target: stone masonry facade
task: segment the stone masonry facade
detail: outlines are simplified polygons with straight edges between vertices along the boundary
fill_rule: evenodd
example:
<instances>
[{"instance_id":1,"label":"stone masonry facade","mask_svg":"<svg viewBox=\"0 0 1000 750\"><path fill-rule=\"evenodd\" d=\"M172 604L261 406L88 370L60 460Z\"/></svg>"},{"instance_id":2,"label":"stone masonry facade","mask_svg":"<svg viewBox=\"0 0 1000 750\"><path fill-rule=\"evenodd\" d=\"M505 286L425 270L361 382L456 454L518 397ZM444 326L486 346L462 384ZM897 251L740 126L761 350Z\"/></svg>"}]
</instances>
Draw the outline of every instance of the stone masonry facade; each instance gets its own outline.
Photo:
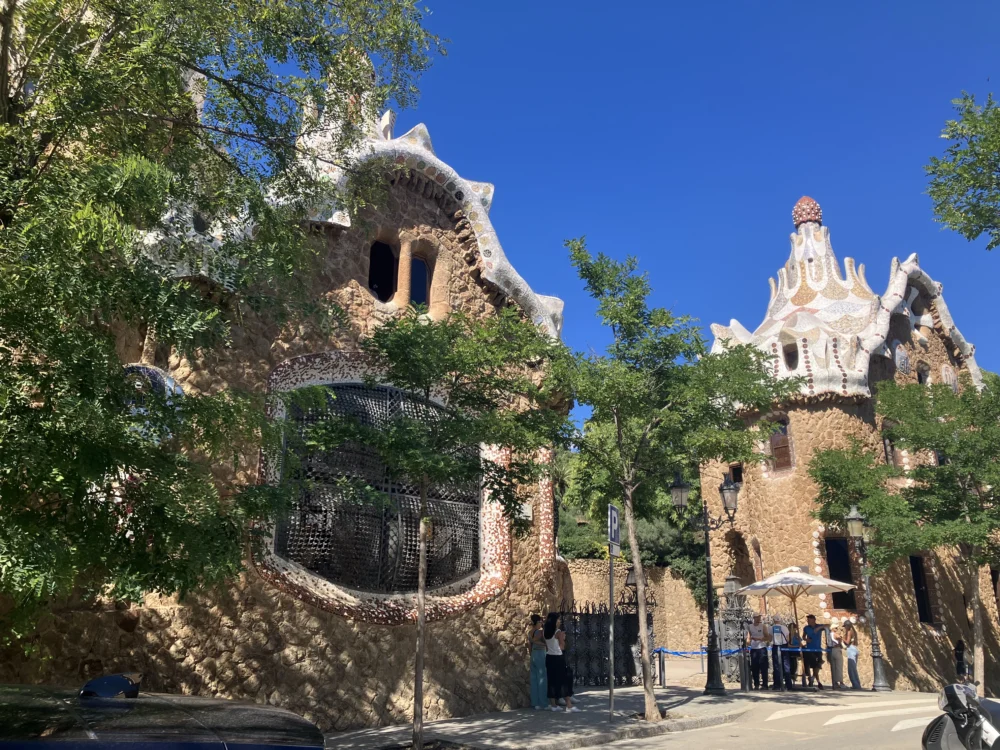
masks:
<instances>
[{"instance_id":1,"label":"stone masonry facade","mask_svg":"<svg viewBox=\"0 0 1000 750\"><path fill-rule=\"evenodd\" d=\"M78 686L92 675L141 671L144 689L266 702L293 710L329 731L409 721L411 715L415 633L412 595L386 596L353 609L340 604L361 598L357 592L343 591L341 600L316 593L329 582L293 586L290 577L253 559L239 580L226 587L190 595L184 601L151 595L140 607L107 602L56 607L41 620L29 653L13 651L0 655L0 681ZM141 362L159 368L187 393L210 393L232 387L264 393L274 372L301 357L349 358L359 339L409 304L410 260L417 257L428 266L430 315L435 318L457 309L474 316L492 316L501 305L514 305L557 336L562 303L535 295L506 262L487 217L493 186L463 181L435 160L428 137L394 139L383 131L379 148L394 150L396 169L386 172L387 199L352 222L332 219L314 224L319 266L300 280L315 301L341 306L350 325L330 333L312 326L286 327L245 312L229 349L188 358L150 343L141 331L123 331L118 345L123 364ZM456 583L457 590L429 593L424 710L426 720L528 705L528 615L557 606L565 576L555 557L552 488L546 482L524 490L533 520L529 534L514 539L505 523L488 530L488 498L483 503L482 569L472 580ZM391 246L398 261L394 296L383 303L369 287L370 249L375 241ZM255 482L262 467L248 461L236 469L240 481ZM490 248L489 269L482 249Z\"/></svg>"},{"instance_id":2,"label":"stone masonry facade","mask_svg":"<svg viewBox=\"0 0 1000 750\"><path fill-rule=\"evenodd\" d=\"M968 374L971 388L980 382L973 347L965 341L951 319L939 287L918 266L915 255L903 263L894 261L888 292L876 298L867 287L862 266L857 272L849 258L846 264L854 287L839 280L839 269L817 206L796 213L797 233L792 235L792 254L773 290L767 319L753 335L733 320L729 327L713 326L718 340L731 337L758 346L773 356L777 376L802 375L806 381L802 394L765 416L785 423L789 459L744 467L736 519L712 535L714 579L719 584L731 573L747 584L793 565L830 578L826 537L847 538L843 529L827 528L814 517L816 489L806 470L813 454L824 449L847 447L852 436L874 452L886 453L872 395L881 380L955 384L961 372ZM957 638L971 645L972 612L967 608L955 550L942 548L922 553L930 615L921 623L910 563L904 559L872 581L873 602L890 684L897 689L933 690L955 676L953 649ZM820 624L837 625L848 619L855 622L860 638L859 668L863 684L872 681L868 626L865 621L859 553L848 539L848 551L858 608L836 609L830 596L800 599L797 608L801 626L807 613L816 614ZM986 616L987 690L995 695L1000 687L1000 672L988 654L997 652L1000 623L989 569L983 569L980 580ZM731 466L718 462L702 467L702 487L717 487ZM766 599L767 612L791 615L793 607L782 597ZM903 469L933 458L910 456L899 450L893 460ZM722 515L721 501L716 493L706 493L712 514ZM810 353L819 351L829 356L810 359ZM812 237L825 241L811 248ZM764 601L749 602L763 610Z\"/></svg>"}]
</instances>

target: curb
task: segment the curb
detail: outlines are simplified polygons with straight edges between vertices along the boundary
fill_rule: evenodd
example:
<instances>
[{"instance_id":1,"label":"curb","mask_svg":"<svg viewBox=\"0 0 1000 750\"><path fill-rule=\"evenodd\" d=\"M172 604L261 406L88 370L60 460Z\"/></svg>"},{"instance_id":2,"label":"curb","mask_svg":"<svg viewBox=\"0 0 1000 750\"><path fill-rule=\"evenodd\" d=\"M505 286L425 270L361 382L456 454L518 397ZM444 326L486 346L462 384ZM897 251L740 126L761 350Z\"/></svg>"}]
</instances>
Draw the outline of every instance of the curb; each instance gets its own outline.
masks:
<instances>
[{"instance_id":1,"label":"curb","mask_svg":"<svg viewBox=\"0 0 1000 750\"><path fill-rule=\"evenodd\" d=\"M503 746L503 750L568 750L599 746L626 739L641 739L731 723L739 719L747 712L748 708L721 714L673 719L667 719L655 724L648 724L643 721L635 721L629 724L605 731L590 733L584 736L574 737L560 737L557 741L533 740L530 744L521 746ZM454 739L432 733L429 738L455 741Z\"/></svg>"}]
</instances>

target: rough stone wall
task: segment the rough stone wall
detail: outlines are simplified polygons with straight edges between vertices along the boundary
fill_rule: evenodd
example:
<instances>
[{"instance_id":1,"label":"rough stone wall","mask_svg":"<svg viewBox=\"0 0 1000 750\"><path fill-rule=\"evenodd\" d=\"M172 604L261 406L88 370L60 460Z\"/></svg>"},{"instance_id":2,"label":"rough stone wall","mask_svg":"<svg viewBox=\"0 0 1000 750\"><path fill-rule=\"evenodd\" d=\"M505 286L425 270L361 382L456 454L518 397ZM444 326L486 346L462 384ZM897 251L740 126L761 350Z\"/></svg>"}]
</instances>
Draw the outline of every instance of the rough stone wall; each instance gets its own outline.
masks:
<instances>
[{"instance_id":1,"label":"rough stone wall","mask_svg":"<svg viewBox=\"0 0 1000 750\"><path fill-rule=\"evenodd\" d=\"M668 568L662 567L646 568L647 581L657 604L652 610L655 646L681 651L697 650L705 640L707 632L707 621L703 609L698 606L681 576ZM573 595L577 603L590 602L604 603L608 601L608 562L603 560L580 559L568 561L568 567L572 580ZM617 602L623 589L629 565L621 561L615 561L615 598Z\"/></svg>"},{"instance_id":2,"label":"rough stone wall","mask_svg":"<svg viewBox=\"0 0 1000 750\"><path fill-rule=\"evenodd\" d=\"M745 581L758 580L789 566L803 566L817 575L829 576L823 540L826 536L846 536L843 530L827 529L813 517L815 486L807 474L808 464L815 451L847 447L852 435L872 450L882 451L879 420L870 399L832 399L801 401L774 412L788 418L794 466L777 472L766 465L746 466L735 522L712 534L714 579L718 586L733 571ZM967 662L971 664L972 615L963 598L963 587L954 549L937 549L924 554L936 623L919 623L916 598L908 559L902 559L872 581L873 602L890 684L897 689L933 690L956 676L952 650L958 637L967 644ZM900 383L916 382L918 363L928 364L932 384L941 382L941 365L950 365L957 373L962 366L949 339L939 329L921 328L921 336L910 336L908 326L893 326L890 337L901 341L911 361L909 374L897 370L887 359L874 365L881 378L894 377ZM839 625L845 617L856 620L860 645L859 669L863 683L870 686L872 678L868 625L864 620L864 599L857 554L852 541L850 546L857 590L857 611L835 610L831 598L807 597L796 603L800 626L809 612L817 615L820 624ZM1000 624L988 569L979 576L986 616L987 690L994 695L1000 688L1000 672L989 654L997 653ZM750 603L772 614L792 615L792 606L782 596ZM717 461L702 468L702 486L717 487L727 468ZM712 514L722 514L721 502L716 493L707 493ZM905 456L906 465L919 459Z\"/></svg>"},{"instance_id":3,"label":"rough stone wall","mask_svg":"<svg viewBox=\"0 0 1000 750\"><path fill-rule=\"evenodd\" d=\"M190 596L185 602L151 596L142 607L118 608L112 603L57 609L40 621L31 657L19 652L0 653L0 681L76 685L96 674L124 671L142 671L145 689L252 700L289 708L330 731L407 721L411 715L415 628L412 624L389 627L349 620L301 602L267 584L251 569L230 587ZM355 328L327 334L311 325L284 329L245 310L229 350L186 358L176 353L160 353L157 363L189 393L216 392L227 387L263 392L270 371L289 357L350 347L398 308L378 301L367 289L369 246L386 232L398 232L400 239L430 243L436 250L434 274L446 273L450 307L476 315L490 315L502 300L478 281L478 258L460 212L448 215L434 202L400 184L391 188L386 202L347 230L319 234L319 268L301 279L314 299L342 304ZM558 605L561 579L550 550L546 554L537 525L529 536L513 543L513 572L504 593L482 607L428 626L424 712L427 720L528 705L528 615ZM121 348L124 361L139 359L141 336L123 332ZM255 446L244 446L247 459L237 470L240 480L253 481L257 472ZM544 492L534 492L534 519L552 499Z\"/></svg>"}]
</instances>

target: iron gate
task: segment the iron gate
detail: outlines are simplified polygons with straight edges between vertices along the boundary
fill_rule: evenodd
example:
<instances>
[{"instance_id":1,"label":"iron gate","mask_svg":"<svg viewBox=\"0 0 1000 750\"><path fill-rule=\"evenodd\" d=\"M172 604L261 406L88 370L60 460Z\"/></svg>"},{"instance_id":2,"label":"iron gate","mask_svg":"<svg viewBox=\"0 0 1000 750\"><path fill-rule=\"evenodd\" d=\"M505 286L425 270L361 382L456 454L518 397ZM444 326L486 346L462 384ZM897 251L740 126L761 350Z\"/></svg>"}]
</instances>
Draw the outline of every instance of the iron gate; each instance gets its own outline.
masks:
<instances>
[{"instance_id":1,"label":"iron gate","mask_svg":"<svg viewBox=\"0 0 1000 750\"><path fill-rule=\"evenodd\" d=\"M743 585L737 577L732 575L727 578L724 588L725 602L721 610L721 628L720 632L721 640L721 649L724 651L743 648L746 626L752 619L755 611L749 606L747 596L734 593ZM739 657L736 653L722 658L723 664L723 679L732 682L740 682L740 668Z\"/></svg>"},{"instance_id":2,"label":"iron gate","mask_svg":"<svg viewBox=\"0 0 1000 750\"><path fill-rule=\"evenodd\" d=\"M574 603L574 610L563 614L563 626L567 635L568 645L566 660L573 673L575 685L596 686L607 686L609 681L608 648L610 615L608 605L588 602L580 604ZM636 606L620 602L615 608L614 615L615 642L614 647L615 684L619 686L641 684L641 676L638 617ZM647 625L651 652L653 647L653 614L647 611ZM656 677L656 660L653 658L653 677Z\"/></svg>"}]
</instances>

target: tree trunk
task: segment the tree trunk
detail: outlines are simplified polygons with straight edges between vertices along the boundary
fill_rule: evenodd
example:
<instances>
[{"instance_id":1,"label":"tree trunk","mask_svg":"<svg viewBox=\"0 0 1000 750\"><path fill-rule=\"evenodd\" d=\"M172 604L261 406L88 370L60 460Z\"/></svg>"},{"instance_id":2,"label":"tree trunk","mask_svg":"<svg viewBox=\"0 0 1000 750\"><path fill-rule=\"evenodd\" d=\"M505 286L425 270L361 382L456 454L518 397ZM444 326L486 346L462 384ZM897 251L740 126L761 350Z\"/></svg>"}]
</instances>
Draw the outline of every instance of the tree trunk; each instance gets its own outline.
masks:
<instances>
[{"instance_id":1,"label":"tree trunk","mask_svg":"<svg viewBox=\"0 0 1000 750\"><path fill-rule=\"evenodd\" d=\"M420 486L420 518L418 547L419 551L417 601L417 629L414 683L414 699L412 733L412 750L423 750L423 683L425 640L425 599L427 568L427 551L428 523L426 512L427 481L423 480Z\"/></svg>"},{"instance_id":2,"label":"tree trunk","mask_svg":"<svg viewBox=\"0 0 1000 750\"><path fill-rule=\"evenodd\" d=\"M972 559L968 561L969 571L968 577L969 599L973 614L973 669L974 677L978 681L977 694L983 698L985 694L985 671L983 621L980 588L980 567L977 561L978 556L973 554Z\"/></svg>"},{"instance_id":3,"label":"tree trunk","mask_svg":"<svg viewBox=\"0 0 1000 750\"><path fill-rule=\"evenodd\" d=\"M635 571L641 663L643 688L645 697L645 719L650 722L659 722L662 717L655 697L648 640L645 580L636 533L631 492L625 492L624 507L630 554Z\"/></svg>"}]
</instances>

